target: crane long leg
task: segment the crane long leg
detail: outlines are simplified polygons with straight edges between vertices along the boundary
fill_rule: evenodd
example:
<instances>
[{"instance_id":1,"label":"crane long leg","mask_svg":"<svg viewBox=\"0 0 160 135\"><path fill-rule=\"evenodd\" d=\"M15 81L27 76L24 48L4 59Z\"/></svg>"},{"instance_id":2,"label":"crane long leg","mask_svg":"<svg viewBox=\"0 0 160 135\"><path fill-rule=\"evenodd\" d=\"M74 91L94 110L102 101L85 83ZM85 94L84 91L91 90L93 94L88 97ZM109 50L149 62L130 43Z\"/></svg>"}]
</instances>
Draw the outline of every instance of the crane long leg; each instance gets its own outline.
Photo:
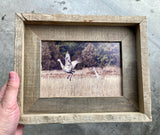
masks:
<instances>
[{"instance_id":1,"label":"crane long leg","mask_svg":"<svg viewBox=\"0 0 160 135\"><path fill-rule=\"evenodd\" d=\"M71 73L70 78L70 82L73 75L73 73Z\"/></svg>"},{"instance_id":2,"label":"crane long leg","mask_svg":"<svg viewBox=\"0 0 160 135\"><path fill-rule=\"evenodd\" d=\"M70 76L70 73L67 77L68 80Z\"/></svg>"}]
</instances>

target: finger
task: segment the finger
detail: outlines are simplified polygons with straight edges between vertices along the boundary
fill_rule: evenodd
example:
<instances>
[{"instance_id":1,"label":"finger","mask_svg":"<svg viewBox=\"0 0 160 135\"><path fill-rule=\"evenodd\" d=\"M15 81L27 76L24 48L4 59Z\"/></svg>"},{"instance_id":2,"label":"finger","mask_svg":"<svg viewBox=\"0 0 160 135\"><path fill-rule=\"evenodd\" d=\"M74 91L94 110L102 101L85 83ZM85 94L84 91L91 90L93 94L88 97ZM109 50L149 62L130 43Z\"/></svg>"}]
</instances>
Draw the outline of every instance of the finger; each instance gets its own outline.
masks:
<instances>
[{"instance_id":1,"label":"finger","mask_svg":"<svg viewBox=\"0 0 160 135\"><path fill-rule=\"evenodd\" d=\"M16 72L11 71L9 74L9 78L6 89L2 102L3 106L9 108L7 107L11 107L11 106L16 104L17 102L17 97L19 85L19 78Z\"/></svg>"},{"instance_id":2,"label":"finger","mask_svg":"<svg viewBox=\"0 0 160 135\"><path fill-rule=\"evenodd\" d=\"M23 133L24 125L18 125L17 130L16 129L15 135L22 135Z\"/></svg>"},{"instance_id":3,"label":"finger","mask_svg":"<svg viewBox=\"0 0 160 135\"><path fill-rule=\"evenodd\" d=\"M6 82L2 88L1 87L0 94L0 101L1 101L4 95L7 85L7 84Z\"/></svg>"}]
</instances>

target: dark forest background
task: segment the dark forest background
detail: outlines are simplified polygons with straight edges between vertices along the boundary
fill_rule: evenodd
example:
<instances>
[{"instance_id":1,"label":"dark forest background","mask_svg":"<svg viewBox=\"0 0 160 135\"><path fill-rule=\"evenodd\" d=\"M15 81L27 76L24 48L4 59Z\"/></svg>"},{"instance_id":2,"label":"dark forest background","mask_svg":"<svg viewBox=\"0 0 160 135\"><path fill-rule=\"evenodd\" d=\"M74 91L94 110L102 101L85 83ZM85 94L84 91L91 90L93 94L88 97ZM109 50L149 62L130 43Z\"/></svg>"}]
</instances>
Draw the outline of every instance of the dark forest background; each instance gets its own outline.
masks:
<instances>
[{"instance_id":1,"label":"dark forest background","mask_svg":"<svg viewBox=\"0 0 160 135\"><path fill-rule=\"evenodd\" d=\"M43 41L42 44L42 66L42 70L57 70L61 69L59 62L57 62L58 57L62 61L63 65L65 62L64 60L66 52L68 51L71 57L71 59L72 61L78 59L76 58L81 58L82 62L76 66L76 69L81 69L85 67L100 67L102 68L106 66L116 66L121 67L120 44L121 43L117 43L99 42L83 42L71 41L73 42L67 41Z\"/></svg>"}]
</instances>

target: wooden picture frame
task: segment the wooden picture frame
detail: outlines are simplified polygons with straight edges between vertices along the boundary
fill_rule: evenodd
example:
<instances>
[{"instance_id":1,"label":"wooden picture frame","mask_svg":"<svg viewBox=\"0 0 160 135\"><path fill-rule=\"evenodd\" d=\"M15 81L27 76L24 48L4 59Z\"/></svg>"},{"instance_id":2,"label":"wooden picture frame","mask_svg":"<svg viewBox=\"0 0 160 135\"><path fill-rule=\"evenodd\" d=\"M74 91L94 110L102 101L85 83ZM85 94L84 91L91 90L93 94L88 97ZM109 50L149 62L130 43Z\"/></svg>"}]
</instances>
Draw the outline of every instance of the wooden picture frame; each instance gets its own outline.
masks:
<instances>
[{"instance_id":1,"label":"wooden picture frame","mask_svg":"<svg viewBox=\"0 0 160 135\"><path fill-rule=\"evenodd\" d=\"M14 69L19 75L21 81L18 98L18 102L21 114L19 123L24 124L58 123L93 123L104 122L152 122L151 107L150 82L148 56L146 17L134 16L100 16L64 15L33 14L29 13L16 13L15 18L15 64ZM78 41L117 41L121 43L122 57L122 96L116 97L84 97L76 98L78 97L42 98L40 96L40 85L41 55L40 51L41 49L40 45L42 40Z\"/></svg>"}]
</instances>

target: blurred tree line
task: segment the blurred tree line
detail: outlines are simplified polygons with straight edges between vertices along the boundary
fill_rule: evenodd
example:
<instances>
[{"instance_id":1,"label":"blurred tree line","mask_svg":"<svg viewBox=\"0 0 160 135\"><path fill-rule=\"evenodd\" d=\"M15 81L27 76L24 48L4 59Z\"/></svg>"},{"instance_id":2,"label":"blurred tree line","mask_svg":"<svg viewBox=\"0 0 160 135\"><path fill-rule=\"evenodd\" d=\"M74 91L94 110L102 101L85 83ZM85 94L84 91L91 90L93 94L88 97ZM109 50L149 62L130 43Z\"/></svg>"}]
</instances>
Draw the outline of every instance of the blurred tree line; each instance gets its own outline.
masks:
<instances>
[{"instance_id":1,"label":"blurred tree line","mask_svg":"<svg viewBox=\"0 0 160 135\"><path fill-rule=\"evenodd\" d=\"M120 45L119 43L115 43L97 42L72 42L66 41L48 42L44 41L43 43L42 41L42 61L42 70L52 70L57 69L57 70L61 69L59 62L57 62L58 57L60 60L61 58L62 63L65 64L64 58L67 51L69 52L72 61L78 59L76 58L81 58L82 62L83 63L78 64L76 68L77 69L81 69L84 67L100 67L102 68L106 66L116 66L121 67L120 49Z\"/></svg>"}]
</instances>

